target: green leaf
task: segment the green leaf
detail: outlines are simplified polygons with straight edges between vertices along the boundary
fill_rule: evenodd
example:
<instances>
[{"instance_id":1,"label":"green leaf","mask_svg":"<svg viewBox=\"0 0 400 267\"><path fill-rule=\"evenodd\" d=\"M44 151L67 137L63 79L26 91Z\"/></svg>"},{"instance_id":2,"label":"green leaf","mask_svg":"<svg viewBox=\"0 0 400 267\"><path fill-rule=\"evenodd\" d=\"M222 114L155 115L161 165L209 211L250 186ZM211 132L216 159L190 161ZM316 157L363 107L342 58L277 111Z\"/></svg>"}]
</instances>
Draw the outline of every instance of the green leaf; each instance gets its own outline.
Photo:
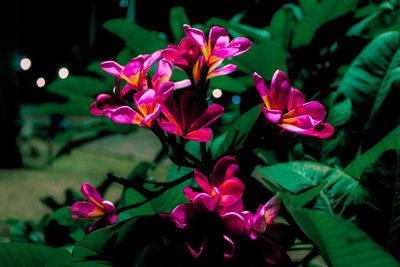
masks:
<instances>
[{"instance_id":1,"label":"green leaf","mask_svg":"<svg viewBox=\"0 0 400 267\"><path fill-rule=\"evenodd\" d=\"M91 115L90 110L90 104L94 102L96 98L92 98L75 95L70 95L67 102L59 103L55 103L51 102L47 103L39 104L35 107L35 114L53 114L74 115L82 115L89 116Z\"/></svg>"},{"instance_id":2,"label":"green leaf","mask_svg":"<svg viewBox=\"0 0 400 267\"><path fill-rule=\"evenodd\" d=\"M337 94L334 100L332 105L330 106L328 115L327 120L326 122L330 124L335 128L339 126L341 126L347 123L350 119L351 118L352 106L351 100L347 97L346 96L342 97L340 97L344 95Z\"/></svg>"},{"instance_id":3,"label":"green leaf","mask_svg":"<svg viewBox=\"0 0 400 267\"><path fill-rule=\"evenodd\" d=\"M257 105L239 117L235 121L229 129L224 140L220 146L214 158L218 158L222 156L229 149L234 150L242 145L246 139L255 122L257 118L260 113L261 108Z\"/></svg>"},{"instance_id":4,"label":"green leaf","mask_svg":"<svg viewBox=\"0 0 400 267\"><path fill-rule=\"evenodd\" d=\"M360 178L360 187L357 191L355 202L355 207L357 222L359 226L363 229L375 240L399 259L398 251L400 250L400 146L398 150L390 150L386 151L378 158L369 164L364 170Z\"/></svg>"},{"instance_id":5,"label":"green leaf","mask_svg":"<svg viewBox=\"0 0 400 267\"><path fill-rule=\"evenodd\" d=\"M177 43L186 36L183 30L183 25L186 24L190 25L190 21L185 12L184 7L180 6L176 7L171 8L170 13L170 24L171 30Z\"/></svg>"},{"instance_id":6,"label":"green leaf","mask_svg":"<svg viewBox=\"0 0 400 267\"><path fill-rule=\"evenodd\" d=\"M247 90L248 87L239 79L237 78L233 78L229 76L225 75L221 76L219 76L212 79L211 80L211 86L214 88L218 88L224 91L240 94L238 93L242 93Z\"/></svg>"},{"instance_id":7,"label":"green leaf","mask_svg":"<svg viewBox=\"0 0 400 267\"><path fill-rule=\"evenodd\" d=\"M396 150L400 149L400 126L399 126L390 133L374 146L363 154L354 160L345 168L345 172L350 175L358 179L368 164L369 164L376 159L385 151L391 149L396 149Z\"/></svg>"},{"instance_id":8,"label":"green leaf","mask_svg":"<svg viewBox=\"0 0 400 267\"><path fill-rule=\"evenodd\" d=\"M353 194L358 184L356 180L342 171L319 163L303 161L294 161L296 162L281 163L260 168L259 170L266 178L271 180L290 192L296 194L313 186L325 183L327 183L323 190L317 198L313 208L326 211L333 213L343 214L353 199Z\"/></svg>"},{"instance_id":9,"label":"green leaf","mask_svg":"<svg viewBox=\"0 0 400 267\"><path fill-rule=\"evenodd\" d=\"M305 14L304 19L295 27L293 36L292 45L293 48L297 48L301 46L308 45L312 40L315 34L320 27L326 23L335 19L345 14L355 10L358 0L323 0L317 3L314 1L301 1L300 5L303 9Z\"/></svg>"},{"instance_id":10,"label":"green leaf","mask_svg":"<svg viewBox=\"0 0 400 267\"><path fill-rule=\"evenodd\" d=\"M98 94L106 92L111 90L108 84L103 81L96 78L85 76L70 75L65 79L58 79L51 83L48 87L48 91L68 98L72 94L87 97L93 97L98 95Z\"/></svg>"},{"instance_id":11,"label":"green leaf","mask_svg":"<svg viewBox=\"0 0 400 267\"><path fill-rule=\"evenodd\" d=\"M396 260L380 246L370 239L368 235L353 224L346 221L339 216L311 210L298 208L291 211L293 218L305 234L313 241L320 251L328 266L337 267L360 267L393 266L400 266Z\"/></svg>"},{"instance_id":12,"label":"green leaf","mask_svg":"<svg viewBox=\"0 0 400 267\"><path fill-rule=\"evenodd\" d=\"M37 244L21 243L12 243L0 243L0 266L5 266L32 267L55 266L61 266L55 262L66 264L63 266L71 266L67 263L71 261L71 254L65 249L58 249Z\"/></svg>"},{"instance_id":13,"label":"green leaf","mask_svg":"<svg viewBox=\"0 0 400 267\"><path fill-rule=\"evenodd\" d=\"M160 34L154 31L149 31L140 26L135 23L125 19L113 19L104 23L103 27L107 30L115 34L124 40L129 47L134 51L139 54L151 54L157 50L167 48L167 42L161 38Z\"/></svg>"},{"instance_id":14,"label":"green leaf","mask_svg":"<svg viewBox=\"0 0 400 267\"><path fill-rule=\"evenodd\" d=\"M255 71L262 76L267 80L271 79L276 70L278 69L284 72L287 72L287 61L290 55L287 51L282 48L281 44L275 41L271 40L266 40L260 43L253 43L251 47L247 52L240 55L231 59L232 63L238 66L239 70L252 75Z\"/></svg>"},{"instance_id":15,"label":"green leaf","mask_svg":"<svg viewBox=\"0 0 400 267\"><path fill-rule=\"evenodd\" d=\"M315 186L313 186L307 189L303 192L299 194L292 194L285 192L278 192L277 197L282 200L284 201L285 205L288 209L292 209L297 207L301 207L313 200L316 197L320 194L325 186L326 186L327 182L323 183Z\"/></svg>"},{"instance_id":16,"label":"green leaf","mask_svg":"<svg viewBox=\"0 0 400 267\"><path fill-rule=\"evenodd\" d=\"M338 89L338 91L350 98L352 103L352 124L358 129L367 128L373 126L379 128L387 128L389 124L392 130L397 125L395 121L391 122L386 119L387 114L377 117L380 109L384 106L389 109L393 105L397 105L393 95L390 99L389 96L391 92L395 93L399 90L395 90L400 82L400 34L396 32L391 32L380 36L367 45L352 63L348 69ZM398 113L391 116L398 116Z\"/></svg>"}]
</instances>

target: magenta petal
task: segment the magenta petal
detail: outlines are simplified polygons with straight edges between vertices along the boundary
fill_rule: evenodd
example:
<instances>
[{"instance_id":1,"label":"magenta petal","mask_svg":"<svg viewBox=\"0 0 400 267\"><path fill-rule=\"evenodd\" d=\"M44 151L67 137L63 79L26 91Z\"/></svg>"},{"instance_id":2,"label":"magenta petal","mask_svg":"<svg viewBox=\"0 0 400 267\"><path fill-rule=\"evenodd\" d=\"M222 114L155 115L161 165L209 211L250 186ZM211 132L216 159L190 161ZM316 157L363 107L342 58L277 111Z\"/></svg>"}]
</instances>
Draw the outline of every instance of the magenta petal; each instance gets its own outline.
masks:
<instances>
[{"instance_id":1,"label":"magenta petal","mask_svg":"<svg viewBox=\"0 0 400 267\"><path fill-rule=\"evenodd\" d=\"M161 107L162 113L166 116L169 121L173 123L180 128L181 124L180 114L176 103L172 98L167 96L161 95L159 98L160 104L161 102Z\"/></svg>"},{"instance_id":2,"label":"magenta petal","mask_svg":"<svg viewBox=\"0 0 400 267\"><path fill-rule=\"evenodd\" d=\"M294 88L291 88L290 98L288 106L288 111L290 111L305 104L305 98L303 94L298 90Z\"/></svg>"},{"instance_id":3,"label":"magenta petal","mask_svg":"<svg viewBox=\"0 0 400 267\"><path fill-rule=\"evenodd\" d=\"M265 83L264 79L258 74L255 72L254 71L253 78L254 82L257 89L260 95L268 109L270 109L269 96L270 93L268 88Z\"/></svg>"},{"instance_id":4,"label":"magenta petal","mask_svg":"<svg viewBox=\"0 0 400 267\"><path fill-rule=\"evenodd\" d=\"M161 128L166 131L170 133L176 134L182 136L183 134L182 130L181 130L180 126L173 122L171 122L163 118L158 118L158 123Z\"/></svg>"},{"instance_id":5,"label":"magenta petal","mask_svg":"<svg viewBox=\"0 0 400 267\"><path fill-rule=\"evenodd\" d=\"M237 67L238 66L231 64L229 64L221 68L215 70L209 73L208 74L206 78L209 79L215 77L229 74L235 71Z\"/></svg>"},{"instance_id":6,"label":"magenta petal","mask_svg":"<svg viewBox=\"0 0 400 267\"><path fill-rule=\"evenodd\" d=\"M199 115L199 104L198 106L199 101L198 97L196 93L192 91L186 91L184 92L183 92L180 98L180 106L182 127L184 132L190 132L194 130L197 130L199 128L193 129L188 127L195 121L195 120Z\"/></svg>"},{"instance_id":7,"label":"magenta petal","mask_svg":"<svg viewBox=\"0 0 400 267\"><path fill-rule=\"evenodd\" d=\"M234 203L242 196L244 189L244 184L238 179L234 177L231 178L227 179L226 179L219 188L221 196L223 196L221 198L220 205L224 206L233 204Z\"/></svg>"},{"instance_id":8,"label":"magenta petal","mask_svg":"<svg viewBox=\"0 0 400 267\"><path fill-rule=\"evenodd\" d=\"M319 102L315 101L311 101L304 104L290 111L282 116L282 119L286 119L298 117L305 115L306 115L310 116L313 122L313 125L316 125L323 121L324 117L325 119L325 113L326 115L325 109Z\"/></svg>"},{"instance_id":9,"label":"magenta petal","mask_svg":"<svg viewBox=\"0 0 400 267\"><path fill-rule=\"evenodd\" d=\"M233 212L229 213L227 213L221 216L221 218L224 228L225 232L230 236L237 238L241 237L241 236L244 232L246 223L244 219L240 214Z\"/></svg>"},{"instance_id":10,"label":"magenta petal","mask_svg":"<svg viewBox=\"0 0 400 267\"><path fill-rule=\"evenodd\" d=\"M207 126L213 122L217 119L222 115L224 111L223 107L217 104L213 104L207 108L205 112L198 117L189 128L188 131L193 131Z\"/></svg>"},{"instance_id":11,"label":"magenta petal","mask_svg":"<svg viewBox=\"0 0 400 267\"><path fill-rule=\"evenodd\" d=\"M232 212L237 213L242 213L243 211L243 202L241 198L240 197L237 201L230 205L226 206L223 207L220 214L221 215Z\"/></svg>"},{"instance_id":12,"label":"magenta petal","mask_svg":"<svg viewBox=\"0 0 400 267\"><path fill-rule=\"evenodd\" d=\"M160 83L165 82L170 80L172 74L173 68L173 66L171 62L164 60L160 60L157 67L156 71L152 79L152 83L153 89L157 89L160 84Z\"/></svg>"},{"instance_id":13,"label":"magenta petal","mask_svg":"<svg viewBox=\"0 0 400 267\"><path fill-rule=\"evenodd\" d=\"M104 207L105 212L109 223L112 224L117 220L117 217L116 210L113 204L109 201L103 201L102 204Z\"/></svg>"},{"instance_id":14,"label":"magenta petal","mask_svg":"<svg viewBox=\"0 0 400 267\"><path fill-rule=\"evenodd\" d=\"M241 54L245 52L250 49L251 45L251 41L249 39L243 38L237 37L239 38L234 38L228 45L227 47L231 48L235 48L239 50L232 56L236 56Z\"/></svg>"},{"instance_id":15,"label":"magenta petal","mask_svg":"<svg viewBox=\"0 0 400 267\"><path fill-rule=\"evenodd\" d=\"M281 71L277 70L274 74L272 78L271 85L270 94L270 98L271 105L270 109L284 111L287 107L289 102L290 96L291 86L287 77L285 73Z\"/></svg>"},{"instance_id":16,"label":"magenta petal","mask_svg":"<svg viewBox=\"0 0 400 267\"><path fill-rule=\"evenodd\" d=\"M95 204L100 207L102 207L101 202L102 204L103 200L101 196L98 192L94 187L87 183L83 183L81 187L81 192L87 199Z\"/></svg>"},{"instance_id":17,"label":"magenta petal","mask_svg":"<svg viewBox=\"0 0 400 267\"><path fill-rule=\"evenodd\" d=\"M199 194L200 194L199 192L195 192L189 187L185 187L183 190L184 195L190 200L192 200Z\"/></svg>"},{"instance_id":18,"label":"magenta petal","mask_svg":"<svg viewBox=\"0 0 400 267\"><path fill-rule=\"evenodd\" d=\"M140 77L141 72L143 67L143 59L142 57L138 57L133 59L125 66L125 67L123 71L123 75L129 79L135 86L140 86L142 85L138 84Z\"/></svg>"},{"instance_id":19,"label":"magenta petal","mask_svg":"<svg viewBox=\"0 0 400 267\"><path fill-rule=\"evenodd\" d=\"M123 71L123 67L117 63L113 61L107 61L100 63L100 68L108 73L113 75L117 77L121 77L122 71Z\"/></svg>"},{"instance_id":20,"label":"magenta petal","mask_svg":"<svg viewBox=\"0 0 400 267\"><path fill-rule=\"evenodd\" d=\"M149 114L145 117L143 119L139 124L139 126L143 126L152 127L154 123L154 119L155 119L160 115L161 111L161 105L157 103L152 113Z\"/></svg>"},{"instance_id":21,"label":"magenta petal","mask_svg":"<svg viewBox=\"0 0 400 267\"><path fill-rule=\"evenodd\" d=\"M112 112L111 117L112 120L117 123L138 124L143 120L143 117L138 113L131 108L127 106L122 106L117 108Z\"/></svg>"},{"instance_id":22,"label":"magenta petal","mask_svg":"<svg viewBox=\"0 0 400 267\"><path fill-rule=\"evenodd\" d=\"M189 250L189 251L195 259L196 259L201 255L204 250L206 243L207 239L205 236L202 241L198 252L195 251L189 243L190 242L186 241L186 244Z\"/></svg>"},{"instance_id":23,"label":"magenta petal","mask_svg":"<svg viewBox=\"0 0 400 267\"><path fill-rule=\"evenodd\" d=\"M193 203L193 207L200 213L204 213L215 212L218 210L218 207L216 202L212 197L205 193L201 193L195 197L192 202Z\"/></svg>"},{"instance_id":24,"label":"magenta petal","mask_svg":"<svg viewBox=\"0 0 400 267\"><path fill-rule=\"evenodd\" d=\"M224 240L228 242L225 242L224 245L224 258L227 259L232 257L235 249L235 247L234 243L228 236L224 235L223 236Z\"/></svg>"},{"instance_id":25,"label":"magenta petal","mask_svg":"<svg viewBox=\"0 0 400 267\"><path fill-rule=\"evenodd\" d=\"M330 137L334 132L334 129L330 124L326 123L321 123L317 125L316 125L313 131L307 134L308 135L319 137L321 139Z\"/></svg>"},{"instance_id":26,"label":"magenta petal","mask_svg":"<svg viewBox=\"0 0 400 267\"><path fill-rule=\"evenodd\" d=\"M226 176L228 175L226 174L232 175L231 167L235 168L232 170L237 171L238 164L235 158L229 156L225 156L218 160L218 161L214 167L212 174L211 182L211 186L219 188L226 179L231 178Z\"/></svg>"},{"instance_id":27,"label":"magenta petal","mask_svg":"<svg viewBox=\"0 0 400 267\"><path fill-rule=\"evenodd\" d=\"M147 72L161 56L163 51L161 50L157 50L159 51L155 51L153 54L149 55L145 55L148 56L145 58L144 56L143 67L143 72Z\"/></svg>"},{"instance_id":28,"label":"magenta petal","mask_svg":"<svg viewBox=\"0 0 400 267\"><path fill-rule=\"evenodd\" d=\"M209 56L213 58L213 60L214 60L218 58L223 58L221 59L232 57L239 52L239 50L238 48L234 48L226 47L227 48L222 48L212 51L211 55Z\"/></svg>"},{"instance_id":29,"label":"magenta petal","mask_svg":"<svg viewBox=\"0 0 400 267\"><path fill-rule=\"evenodd\" d=\"M211 195L212 191L212 187L211 187L209 182L207 178L201 173L199 172L195 169L194 172L194 174L196 181L202 190L206 193L210 195Z\"/></svg>"},{"instance_id":30,"label":"magenta petal","mask_svg":"<svg viewBox=\"0 0 400 267\"><path fill-rule=\"evenodd\" d=\"M101 208L97 205L91 202L82 201L78 201L71 206L70 211L71 214L73 218L78 219L91 219L98 218L104 216L104 212L102 208Z\"/></svg>"},{"instance_id":31,"label":"magenta petal","mask_svg":"<svg viewBox=\"0 0 400 267\"><path fill-rule=\"evenodd\" d=\"M282 117L282 111L280 110L270 110L263 106L261 106L262 110L264 113L267 119L275 123L279 121Z\"/></svg>"},{"instance_id":32,"label":"magenta petal","mask_svg":"<svg viewBox=\"0 0 400 267\"><path fill-rule=\"evenodd\" d=\"M104 115L104 114L103 110L99 109L97 105L97 102L93 102L92 104L91 102L90 108L90 112L94 115L99 116Z\"/></svg>"},{"instance_id":33,"label":"magenta petal","mask_svg":"<svg viewBox=\"0 0 400 267\"><path fill-rule=\"evenodd\" d=\"M167 81L162 83L157 87L156 92L157 97L161 96L162 95L166 96L170 96L172 93L175 87L175 84L173 82Z\"/></svg>"},{"instance_id":34,"label":"magenta petal","mask_svg":"<svg viewBox=\"0 0 400 267\"><path fill-rule=\"evenodd\" d=\"M194 215L191 204L182 204L178 206L171 212L170 217L177 227L184 229L188 227L189 227L189 222Z\"/></svg>"},{"instance_id":35,"label":"magenta petal","mask_svg":"<svg viewBox=\"0 0 400 267\"><path fill-rule=\"evenodd\" d=\"M206 44L206 40L203 32L200 30L193 28L186 24L182 26L184 30L186 35L192 39L199 47L204 47Z\"/></svg>"},{"instance_id":36,"label":"magenta petal","mask_svg":"<svg viewBox=\"0 0 400 267\"><path fill-rule=\"evenodd\" d=\"M145 89L147 90L142 90L134 94L134 101L136 106L143 116L146 116L153 112L153 103L155 95L155 91L152 89Z\"/></svg>"},{"instance_id":37,"label":"magenta petal","mask_svg":"<svg viewBox=\"0 0 400 267\"><path fill-rule=\"evenodd\" d=\"M226 30L224 28L216 26L215 26L210 29L208 40L210 49L212 50L220 48L225 47L228 45L230 39L228 34Z\"/></svg>"},{"instance_id":38,"label":"magenta petal","mask_svg":"<svg viewBox=\"0 0 400 267\"><path fill-rule=\"evenodd\" d=\"M185 135L182 136L185 138L193 141L200 142L206 142L210 141L212 136L212 132L210 128L203 128L198 130L190 132Z\"/></svg>"},{"instance_id":39,"label":"magenta petal","mask_svg":"<svg viewBox=\"0 0 400 267\"><path fill-rule=\"evenodd\" d=\"M274 220L278 213L282 205L282 201L276 197L274 196L267 202L264 208L265 208L265 213L264 215L266 222L271 222Z\"/></svg>"},{"instance_id":40,"label":"magenta petal","mask_svg":"<svg viewBox=\"0 0 400 267\"><path fill-rule=\"evenodd\" d=\"M314 129L314 124L310 116L308 115L303 115L305 116L301 116L294 118L289 118L287 119L282 117L281 121L277 124L284 129L295 133L303 134L307 134L313 131Z\"/></svg>"},{"instance_id":41,"label":"magenta petal","mask_svg":"<svg viewBox=\"0 0 400 267\"><path fill-rule=\"evenodd\" d=\"M176 82L175 83L174 87L176 88L174 89L178 89L187 87L191 85L191 83L189 79L184 79L184 80Z\"/></svg>"},{"instance_id":42,"label":"magenta petal","mask_svg":"<svg viewBox=\"0 0 400 267\"><path fill-rule=\"evenodd\" d=\"M259 208L256 213L251 220L252 222L252 226L253 230L259 233L264 233L266 229L267 224L264 216L265 214L265 205L260 205Z\"/></svg>"}]
</instances>

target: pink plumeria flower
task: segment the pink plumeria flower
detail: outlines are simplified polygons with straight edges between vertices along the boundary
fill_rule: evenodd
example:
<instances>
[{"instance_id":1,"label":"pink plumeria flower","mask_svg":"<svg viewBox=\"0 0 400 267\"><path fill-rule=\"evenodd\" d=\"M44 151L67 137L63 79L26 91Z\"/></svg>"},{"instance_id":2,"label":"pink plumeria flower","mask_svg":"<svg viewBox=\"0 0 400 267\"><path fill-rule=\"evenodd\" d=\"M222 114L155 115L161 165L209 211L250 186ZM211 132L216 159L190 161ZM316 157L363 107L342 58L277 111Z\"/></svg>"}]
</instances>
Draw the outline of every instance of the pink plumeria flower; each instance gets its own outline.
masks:
<instances>
[{"instance_id":1,"label":"pink plumeria flower","mask_svg":"<svg viewBox=\"0 0 400 267\"><path fill-rule=\"evenodd\" d=\"M144 126L150 128L153 126L155 118L161 113L161 105L159 100L161 96L169 96L174 89L174 83L168 81L162 83L158 86L156 90L151 88L147 89L137 92L134 96L134 101L137 111L130 107L126 105L114 108L108 109L106 115L110 117L113 121L117 123L128 124L136 124L140 126Z\"/></svg>"},{"instance_id":2,"label":"pink plumeria flower","mask_svg":"<svg viewBox=\"0 0 400 267\"><path fill-rule=\"evenodd\" d=\"M206 127L220 117L224 113L224 108L217 104L213 104L206 109L201 115L200 113L200 109L196 93L190 91L186 91L181 94L180 101L180 108L178 108L177 104L172 98L165 95L160 97L161 105L161 109L166 118L160 117L158 119L159 126L164 130L170 133L176 134L186 139L201 142L207 142L211 139L212 133L211 129Z\"/></svg>"},{"instance_id":3,"label":"pink plumeria flower","mask_svg":"<svg viewBox=\"0 0 400 267\"><path fill-rule=\"evenodd\" d=\"M303 94L296 89L292 88L287 77L284 72L277 70L273 76L270 90L266 85L263 78L255 72L253 76L256 87L264 103L262 109L267 119L275 123L285 130L300 134L315 136L321 138L326 138L332 135L334 131L333 127L327 123L322 123L326 115L325 108L317 101L306 102Z\"/></svg>"},{"instance_id":4,"label":"pink plumeria flower","mask_svg":"<svg viewBox=\"0 0 400 267\"><path fill-rule=\"evenodd\" d=\"M131 60L126 66L122 66L115 62L111 61L101 62L100 66L104 71L117 77L118 78L123 79L127 81L127 85L123 89L121 93L124 95L128 92L133 89L137 91L142 90L143 83L146 77L148 71L153 65L161 56L162 50L159 50L150 55L141 55Z\"/></svg>"},{"instance_id":5,"label":"pink plumeria flower","mask_svg":"<svg viewBox=\"0 0 400 267\"><path fill-rule=\"evenodd\" d=\"M206 79L222 75L230 74L236 69L236 65L229 64L221 68L216 69L223 61L226 58L237 56L245 52L250 48L251 44L250 40L243 38L234 38L231 42L227 31L223 28L216 26L212 27L209 33L208 42L206 40L204 33L200 30L191 27L185 24L183 28L187 36L193 40L197 44L201 51L203 56L197 61L193 68L193 75L196 79L197 82L204 64L208 68Z\"/></svg>"},{"instance_id":6,"label":"pink plumeria flower","mask_svg":"<svg viewBox=\"0 0 400 267\"><path fill-rule=\"evenodd\" d=\"M182 204L178 206L171 212L170 217L177 227L186 230L187 238L186 244L190 253L192 254L194 258L198 258L203 252L208 240L216 238L210 238L208 234L213 234L217 233L224 243L224 258L232 258L235 248L234 240L238 239L244 235L246 224L243 214L243 207L241 201L230 206L222 208L218 205L214 198L205 193L200 193L193 198L193 200L186 204ZM199 233L204 233L204 236L199 235Z\"/></svg>"},{"instance_id":7,"label":"pink plumeria flower","mask_svg":"<svg viewBox=\"0 0 400 267\"><path fill-rule=\"evenodd\" d=\"M236 177L239 166L237 164L237 160L229 156L225 156L218 160L213 170L211 178L211 185L206 176L196 170L194 170L195 179L200 187L204 192L212 197L219 205L223 206L227 206L231 205L236 202L240 199L242 195L244 190L244 186L242 182ZM191 200L199 194L199 192L195 192L189 187L184 188L184 193L189 200Z\"/></svg>"},{"instance_id":8,"label":"pink plumeria flower","mask_svg":"<svg viewBox=\"0 0 400 267\"><path fill-rule=\"evenodd\" d=\"M73 218L78 219L97 219L88 230L88 233L93 231L110 225L114 223L117 219L116 209L113 204L109 201L103 200L98 191L93 187L89 184L83 182L81 189L82 194L84 195L89 202L85 201L79 201L72 205L70 209L71 214Z\"/></svg>"},{"instance_id":9,"label":"pink plumeria flower","mask_svg":"<svg viewBox=\"0 0 400 267\"><path fill-rule=\"evenodd\" d=\"M93 102L90 107L90 112L95 115L98 116L105 115L109 115L108 112L109 109L114 109L120 106L126 105L126 103L123 98L120 91L120 85L121 79L117 78L116 79L116 86L112 95L105 94L101 94L97 96L96 102Z\"/></svg>"},{"instance_id":10,"label":"pink plumeria flower","mask_svg":"<svg viewBox=\"0 0 400 267\"><path fill-rule=\"evenodd\" d=\"M168 45L167 49L162 52L162 56L167 60L171 61L179 70L186 71L191 70L198 59L200 54L200 49L194 41L188 37L182 39L178 46L172 45Z\"/></svg>"}]
</instances>

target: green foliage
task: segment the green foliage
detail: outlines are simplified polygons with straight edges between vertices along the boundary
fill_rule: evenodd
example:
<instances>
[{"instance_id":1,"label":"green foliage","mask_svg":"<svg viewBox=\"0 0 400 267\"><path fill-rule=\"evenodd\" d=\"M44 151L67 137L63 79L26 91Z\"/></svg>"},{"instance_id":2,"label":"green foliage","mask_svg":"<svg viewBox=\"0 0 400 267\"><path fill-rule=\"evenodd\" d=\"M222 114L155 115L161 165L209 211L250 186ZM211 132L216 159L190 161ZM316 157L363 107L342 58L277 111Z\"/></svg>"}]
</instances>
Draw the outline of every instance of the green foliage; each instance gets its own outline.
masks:
<instances>
[{"instance_id":1,"label":"green foliage","mask_svg":"<svg viewBox=\"0 0 400 267\"><path fill-rule=\"evenodd\" d=\"M186 24L190 25L190 23L189 19L186 14L184 8L180 6L175 7L171 8L170 13L170 24L171 30L175 38L176 44L177 45L179 41L185 37L187 37L186 36L183 31L183 25Z\"/></svg>"}]
</instances>

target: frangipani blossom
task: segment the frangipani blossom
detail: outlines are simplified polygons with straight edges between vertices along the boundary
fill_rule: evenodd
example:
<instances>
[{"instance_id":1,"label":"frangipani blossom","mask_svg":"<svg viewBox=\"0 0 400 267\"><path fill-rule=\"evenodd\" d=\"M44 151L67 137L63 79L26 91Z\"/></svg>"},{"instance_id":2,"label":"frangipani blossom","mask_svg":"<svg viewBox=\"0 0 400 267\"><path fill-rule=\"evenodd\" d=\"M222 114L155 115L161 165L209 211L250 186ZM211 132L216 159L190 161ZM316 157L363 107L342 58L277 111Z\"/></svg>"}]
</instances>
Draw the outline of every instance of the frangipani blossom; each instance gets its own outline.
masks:
<instances>
[{"instance_id":1,"label":"frangipani blossom","mask_svg":"<svg viewBox=\"0 0 400 267\"><path fill-rule=\"evenodd\" d=\"M115 62L111 61L101 62L100 66L104 71L117 77L118 78L126 80L128 82L121 92L123 96L128 92L133 89L137 91L141 90L148 71L153 65L161 56L162 50L159 50L150 55L141 55L131 60L126 66L122 66Z\"/></svg>"},{"instance_id":2,"label":"frangipani blossom","mask_svg":"<svg viewBox=\"0 0 400 267\"><path fill-rule=\"evenodd\" d=\"M229 156L225 156L220 159L216 164L213 170L211 178L211 185L207 178L201 173L196 170L194 170L195 179L203 192L209 195L221 206L229 206L238 201L241 197L243 193L244 189L244 185L239 179L235 177L237 173L238 169L237 161L233 158ZM194 191L189 187L184 188L184 192L187 198L191 200L199 194L202 194Z\"/></svg>"},{"instance_id":3,"label":"frangipani blossom","mask_svg":"<svg viewBox=\"0 0 400 267\"><path fill-rule=\"evenodd\" d=\"M199 104L196 93L190 91L186 91L181 94L180 101L180 109L177 104L172 98L165 95L160 97L161 105L161 109L166 118L160 117L158 119L159 126L164 130L170 133L176 134L190 140L201 142L207 142L211 139L212 133L211 129L206 127L217 119L223 114L224 108L217 104L213 104L210 106L201 114Z\"/></svg>"},{"instance_id":4,"label":"frangipani blossom","mask_svg":"<svg viewBox=\"0 0 400 267\"><path fill-rule=\"evenodd\" d=\"M267 230L267 224L273 221L276 217L282 205L282 201L276 197L272 197L265 205L260 205L258 210L254 216L252 216L251 221L251 228L256 232L262 234Z\"/></svg>"},{"instance_id":5,"label":"frangipani blossom","mask_svg":"<svg viewBox=\"0 0 400 267\"><path fill-rule=\"evenodd\" d=\"M134 96L134 101L137 111L126 105L114 108L108 110L106 115L110 117L113 121L117 123L130 124L136 124L140 126L145 126L149 128L153 126L155 118L160 114L161 110L161 105L159 101L160 96L169 96L174 89L174 82L162 82L157 88L157 90L150 89L145 89L136 93Z\"/></svg>"},{"instance_id":6,"label":"frangipani blossom","mask_svg":"<svg viewBox=\"0 0 400 267\"><path fill-rule=\"evenodd\" d=\"M215 69L222 63L225 58L233 57L241 54L245 52L250 48L251 44L250 40L243 38L234 38L231 42L227 31L223 28L216 26L212 27L209 33L208 42L206 40L204 33L200 30L191 27L185 24L183 28L187 36L193 40L201 50L203 57L200 57L193 68L193 74L197 82L204 64L207 68L207 74L206 79L222 75L230 74L232 72L236 69L236 65L229 64L219 69Z\"/></svg>"},{"instance_id":7,"label":"frangipani blossom","mask_svg":"<svg viewBox=\"0 0 400 267\"><path fill-rule=\"evenodd\" d=\"M266 85L263 78L255 72L253 76L256 87L264 103L262 109L267 119L275 123L284 129L295 133L316 136L320 138L326 138L332 135L334 131L333 127L327 123L322 123L326 115L325 108L317 101L306 102L303 94L296 89L292 88L286 75L281 71L277 70L273 76L270 90Z\"/></svg>"},{"instance_id":8,"label":"frangipani blossom","mask_svg":"<svg viewBox=\"0 0 400 267\"><path fill-rule=\"evenodd\" d=\"M92 225L89 229L88 232L108 226L114 223L117 219L116 209L113 204L109 201L104 201L97 190L89 184L83 182L81 189L82 194L84 195L89 202L85 201L79 201L72 205L70 209L70 212L73 218L78 219L97 219Z\"/></svg>"},{"instance_id":9,"label":"frangipani blossom","mask_svg":"<svg viewBox=\"0 0 400 267\"><path fill-rule=\"evenodd\" d=\"M194 41L188 37L182 39L178 46L172 45L168 45L167 49L162 52L162 56L167 60L171 61L179 70L186 71L192 69L192 68L198 59L200 54L200 49Z\"/></svg>"},{"instance_id":10,"label":"frangipani blossom","mask_svg":"<svg viewBox=\"0 0 400 267\"><path fill-rule=\"evenodd\" d=\"M106 115L107 117L108 111L116 108L120 106L126 105L126 103L123 98L121 94L119 85L120 85L121 80L118 78L116 78L116 86L114 89L113 95L103 94L98 95L96 101L91 104L90 108L90 112L95 115L97 116Z\"/></svg>"},{"instance_id":11,"label":"frangipani blossom","mask_svg":"<svg viewBox=\"0 0 400 267\"><path fill-rule=\"evenodd\" d=\"M200 193L193 198L189 203L179 205L171 212L170 217L176 226L187 231L187 239L186 244L190 252L194 258L198 258L203 252L208 240L215 240L215 237L211 238L210 235L217 234L223 243L223 250L224 258L231 258L235 250L235 245L234 240L243 236L245 230L246 222L242 214L242 207L241 203L237 204L235 203L229 207L221 208L211 196L205 193Z\"/></svg>"}]
</instances>

